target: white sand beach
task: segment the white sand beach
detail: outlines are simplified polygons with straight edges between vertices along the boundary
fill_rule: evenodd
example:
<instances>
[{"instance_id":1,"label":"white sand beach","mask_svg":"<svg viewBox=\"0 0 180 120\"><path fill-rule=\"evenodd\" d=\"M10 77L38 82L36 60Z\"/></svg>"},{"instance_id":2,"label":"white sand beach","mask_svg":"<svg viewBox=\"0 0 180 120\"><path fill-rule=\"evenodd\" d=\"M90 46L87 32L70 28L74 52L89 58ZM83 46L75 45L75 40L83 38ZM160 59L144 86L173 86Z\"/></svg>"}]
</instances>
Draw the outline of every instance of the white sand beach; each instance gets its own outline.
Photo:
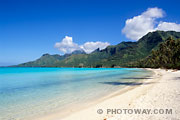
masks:
<instances>
[{"instance_id":1,"label":"white sand beach","mask_svg":"<svg viewBox=\"0 0 180 120\"><path fill-rule=\"evenodd\" d=\"M180 71L156 69L150 69L148 70L152 70L155 74L152 76L143 81L140 84L129 86L124 89L110 95L105 98L94 103L93 104L91 103L88 107L78 110L78 108L73 108L68 110L70 114L66 114L66 116L60 117L60 114L56 114L52 115L42 118L42 120L180 120ZM148 113L150 114L145 113L135 114L136 113L131 111L135 109L149 109L152 111ZM165 109L169 109L169 113L165 113ZM116 110L117 113L111 111L113 110L111 109ZM129 110L125 114L125 109ZM106 112L109 111L108 113Z\"/></svg>"}]
</instances>

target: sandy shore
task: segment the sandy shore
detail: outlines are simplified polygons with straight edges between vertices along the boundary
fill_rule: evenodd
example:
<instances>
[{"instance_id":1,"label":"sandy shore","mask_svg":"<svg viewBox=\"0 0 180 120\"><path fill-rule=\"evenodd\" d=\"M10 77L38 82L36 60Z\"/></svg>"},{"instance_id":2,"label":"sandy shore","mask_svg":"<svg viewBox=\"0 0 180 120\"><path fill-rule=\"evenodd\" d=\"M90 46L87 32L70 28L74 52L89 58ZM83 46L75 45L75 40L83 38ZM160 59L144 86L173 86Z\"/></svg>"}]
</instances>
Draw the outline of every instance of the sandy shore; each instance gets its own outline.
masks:
<instances>
[{"instance_id":1,"label":"sandy shore","mask_svg":"<svg viewBox=\"0 0 180 120\"><path fill-rule=\"evenodd\" d=\"M149 77L141 83L129 86L124 89L110 95L106 98L93 104L90 104L88 107L81 110L76 111L76 109L71 109L69 110L69 114L62 118L57 114L43 118L43 120L166 120L180 120L180 71L167 70L169 71L158 69L148 69L151 70L155 73L152 77ZM140 113L136 113L134 112L138 110L137 109L141 111Z\"/></svg>"}]
</instances>

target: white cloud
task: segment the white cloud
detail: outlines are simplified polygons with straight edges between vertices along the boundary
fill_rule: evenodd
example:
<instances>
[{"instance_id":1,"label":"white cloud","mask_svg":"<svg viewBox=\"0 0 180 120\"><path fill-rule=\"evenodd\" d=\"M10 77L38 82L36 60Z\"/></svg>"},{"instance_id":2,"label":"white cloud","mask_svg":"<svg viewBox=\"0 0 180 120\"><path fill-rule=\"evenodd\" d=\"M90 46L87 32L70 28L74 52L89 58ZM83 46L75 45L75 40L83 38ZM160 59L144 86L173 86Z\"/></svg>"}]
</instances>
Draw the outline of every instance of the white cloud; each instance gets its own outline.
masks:
<instances>
[{"instance_id":1,"label":"white cloud","mask_svg":"<svg viewBox=\"0 0 180 120\"><path fill-rule=\"evenodd\" d=\"M151 32L157 30L162 30L166 31L169 30L180 31L180 25L175 23L165 22L158 22L157 19L160 18L164 17L165 12L161 9L156 7L154 8L149 8L144 12L140 15L134 17L130 19L127 19L125 23L125 26L122 31L126 36L128 38L132 40L137 40L141 38L143 36L149 32Z\"/></svg>"},{"instance_id":2,"label":"white cloud","mask_svg":"<svg viewBox=\"0 0 180 120\"><path fill-rule=\"evenodd\" d=\"M158 30L171 31L171 30L176 31L180 31L180 24L173 23L169 22L160 22L157 27L156 29Z\"/></svg>"},{"instance_id":3,"label":"white cloud","mask_svg":"<svg viewBox=\"0 0 180 120\"><path fill-rule=\"evenodd\" d=\"M158 8L151 8L147 9L147 11L143 12L141 15L133 17L134 18L128 19L127 18L126 22L125 26L122 31L126 36L128 38L132 40L137 40L144 35L149 32L154 30L154 27L156 23L155 24L155 19L163 17L163 10Z\"/></svg>"},{"instance_id":4,"label":"white cloud","mask_svg":"<svg viewBox=\"0 0 180 120\"><path fill-rule=\"evenodd\" d=\"M80 46L86 53L90 53L96 49L98 48L103 49L110 45L108 42L103 42L97 41L99 42L87 42Z\"/></svg>"},{"instance_id":5,"label":"white cloud","mask_svg":"<svg viewBox=\"0 0 180 120\"><path fill-rule=\"evenodd\" d=\"M72 37L66 36L64 37L66 38L62 38L64 39L60 42L57 42L55 45L55 47L59 49L61 52L66 53L70 53L74 51L74 50L78 50L81 48L77 45L79 44L74 43L72 39Z\"/></svg>"},{"instance_id":6,"label":"white cloud","mask_svg":"<svg viewBox=\"0 0 180 120\"><path fill-rule=\"evenodd\" d=\"M60 42L55 43L55 48L59 48L57 49L64 53L70 53L76 50L81 50L81 49L85 51L86 53L90 53L96 49L98 48L103 49L107 47L109 45L111 45L107 42L99 42L101 41L95 42L87 42L82 45L77 45L79 44L74 43L72 37L66 36L64 37L66 38L62 38L64 39Z\"/></svg>"},{"instance_id":7,"label":"white cloud","mask_svg":"<svg viewBox=\"0 0 180 120\"><path fill-rule=\"evenodd\" d=\"M156 7L154 8L148 8L147 11L146 11L142 13L142 16L146 17L155 18L162 18L164 14L164 11L161 9Z\"/></svg>"}]
</instances>

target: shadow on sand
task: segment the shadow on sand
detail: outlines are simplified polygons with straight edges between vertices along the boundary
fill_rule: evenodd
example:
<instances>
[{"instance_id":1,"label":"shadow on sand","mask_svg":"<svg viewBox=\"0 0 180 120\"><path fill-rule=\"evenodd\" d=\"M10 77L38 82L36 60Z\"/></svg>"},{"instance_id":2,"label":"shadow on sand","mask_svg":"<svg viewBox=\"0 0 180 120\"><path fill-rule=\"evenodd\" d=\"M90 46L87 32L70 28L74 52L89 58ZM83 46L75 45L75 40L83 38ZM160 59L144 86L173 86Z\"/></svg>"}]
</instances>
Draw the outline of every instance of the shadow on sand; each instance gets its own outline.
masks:
<instances>
[{"instance_id":1,"label":"shadow on sand","mask_svg":"<svg viewBox=\"0 0 180 120\"><path fill-rule=\"evenodd\" d=\"M115 85L122 85L131 86L144 85L152 84L153 82L144 83L142 82L99 82L102 84Z\"/></svg>"},{"instance_id":2,"label":"shadow on sand","mask_svg":"<svg viewBox=\"0 0 180 120\"><path fill-rule=\"evenodd\" d=\"M180 77L174 77L173 81L174 80L180 80Z\"/></svg>"},{"instance_id":3,"label":"shadow on sand","mask_svg":"<svg viewBox=\"0 0 180 120\"><path fill-rule=\"evenodd\" d=\"M118 85L133 86L142 85L146 85L154 83L155 82L129 82L131 81L127 82L122 82L116 81L118 82L99 82L102 84L115 85L117 86ZM152 79L151 76L148 76L144 77L125 77L120 79L140 79L138 80L143 79Z\"/></svg>"},{"instance_id":4,"label":"shadow on sand","mask_svg":"<svg viewBox=\"0 0 180 120\"><path fill-rule=\"evenodd\" d=\"M150 76L146 77L125 77L120 79L153 79L151 78L150 77Z\"/></svg>"}]
</instances>

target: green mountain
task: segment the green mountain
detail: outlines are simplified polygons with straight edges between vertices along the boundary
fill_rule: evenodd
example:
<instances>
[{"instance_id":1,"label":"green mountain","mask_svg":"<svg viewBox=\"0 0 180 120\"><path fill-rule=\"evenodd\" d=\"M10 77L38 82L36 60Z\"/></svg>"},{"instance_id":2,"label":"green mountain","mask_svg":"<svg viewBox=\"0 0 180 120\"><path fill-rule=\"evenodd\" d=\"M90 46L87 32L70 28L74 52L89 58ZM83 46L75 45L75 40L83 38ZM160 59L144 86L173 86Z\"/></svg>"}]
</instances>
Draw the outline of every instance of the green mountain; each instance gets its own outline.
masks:
<instances>
[{"instance_id":1,"label":"green mountain","mask_svg":"<svg viewBox=\"0 0 180 120\"><path fill-rule=\"evenodd\" d=\"M140 60L137 64L137 66L141 67L158 68L167 68L180 69L180 39L178 39L176 40L171 37L169 38L164 42L160 44L158 49L157 50L153 50L149 56L144 59Z\"/></svg>"},{"instance_id":2,"label":"green mountain","mask_svg":"<svg viewBox=\"0 0 180 120\"><path fill-rule=\"evenodd\" d=\"M54 65L61 61L62 60L72 55L83 54L87 54L82 50L76 50L74 51L70 54L66 54L62 56L61 56L57 54L53 55L47 54L49 53L44 54L38 59L34 61L32 61L18 65L16 66L19 67L55 67Z\"/></svg>"},{"instance_id":3,"label":"green mountain","mask_svg":"<svg viewBox=\"0 0 180 120\"><path fill-rule=\"evenodd\" d=\"M44 54L40 57L40 58L34 61L32 61L18 65L20 67L41 67L52 66L52 64L54 64L66 58L65 56L61 56L57 54L56 55Z\"/></svg>"},{"instance_id":4,"label":"green mountain","mask_svg":"<svg viewBox=\"0 0 180 120\"><path fill-rule=\"evenodd\" d=\"M116 45L112 45L102 50L96 49L98 50L96 50L90 54L85 54L84 52L80 51L71 53L73 54L67 54L62 56L58 55L53 55L45 54L40 58L34 61L18 65L18 66L25 67L113 67L117 66L124 67L135 67L137 61L139 61L145 58L151 54L152 50L157 50L159 45L163 42L165 42L167 38L171 37L174 39L180 38L180 32L168 31L167 32L161 31L154 31L156 32L151 32L144 36L136 42L121 42L120 44Z\"/></svg>"}]
</instances>

